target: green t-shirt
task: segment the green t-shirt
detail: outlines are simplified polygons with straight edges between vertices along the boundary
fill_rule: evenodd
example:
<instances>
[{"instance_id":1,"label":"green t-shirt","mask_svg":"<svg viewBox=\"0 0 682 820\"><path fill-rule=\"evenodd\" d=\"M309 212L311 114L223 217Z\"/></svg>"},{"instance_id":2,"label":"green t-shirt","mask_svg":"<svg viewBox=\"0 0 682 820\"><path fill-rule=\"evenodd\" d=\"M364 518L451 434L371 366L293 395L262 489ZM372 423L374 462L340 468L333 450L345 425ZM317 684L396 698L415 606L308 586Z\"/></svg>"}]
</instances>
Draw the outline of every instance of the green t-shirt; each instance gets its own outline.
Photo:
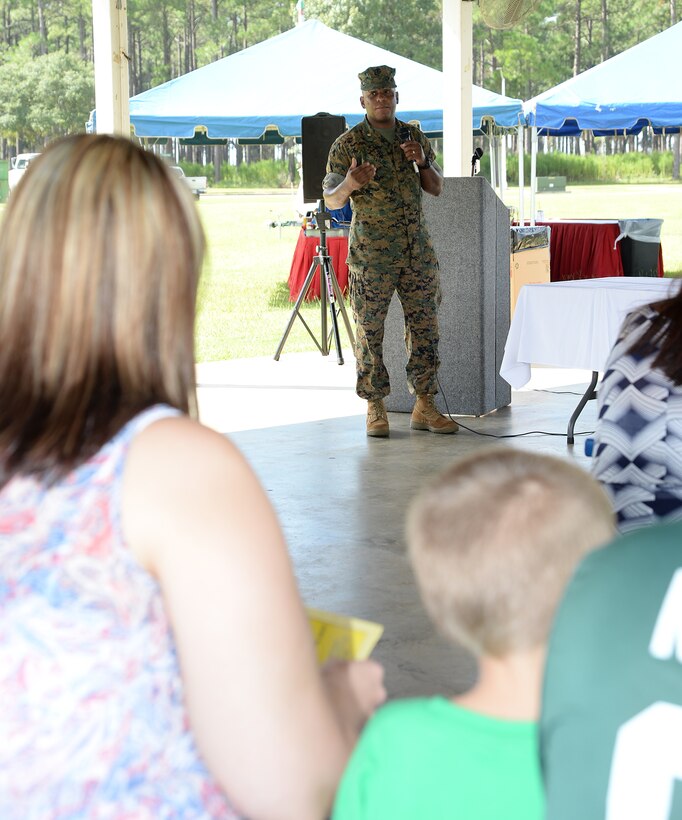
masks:
<instances>
[{"instance_id":1,"label":"green t-shirt","mask_svg":"<svg viewBox=\"0 0 682 820\"><path fill-rule=\"evenodd\" d=\"M545 676L541 722L541 757L547 795L547 820L682 820L682 523L642 528L589 555L580 565L559 608L551 636Z\"/></svg>"},{"instance_id":2,"label":"green t-shirt","mask_svg":"<svg viewBox=\"0 0 682 820\"><path fill-rule=\"evenodd\" d=\"M396 128L395 124L388 128L379 128L372 126L376 132L382 136L387 142L392 143L394 142Z\"/></svg>"},{"instance_id":3,"label":"green t-shirt","mask_svg":"<svg viewBox=\"0 0 682 820\"><path fill-rule=\"evenodd\" d=\"M342 780L333 812L333 820L541 820L543 813L543 797L537 750L537 724L532 722L498 720L461 708L442 697L396 701L379 710L366 726Z\"/></svg>"}]
</instances>

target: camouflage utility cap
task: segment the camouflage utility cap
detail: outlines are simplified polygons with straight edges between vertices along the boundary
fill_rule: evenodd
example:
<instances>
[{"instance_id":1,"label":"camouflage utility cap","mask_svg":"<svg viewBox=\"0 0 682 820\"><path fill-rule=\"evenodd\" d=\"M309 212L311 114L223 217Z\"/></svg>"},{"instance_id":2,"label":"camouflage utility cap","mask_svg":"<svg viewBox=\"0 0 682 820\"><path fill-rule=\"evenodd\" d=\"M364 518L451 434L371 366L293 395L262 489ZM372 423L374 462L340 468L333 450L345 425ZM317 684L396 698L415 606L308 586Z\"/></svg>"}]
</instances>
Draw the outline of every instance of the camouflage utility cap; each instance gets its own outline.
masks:
<instances>
[{"instance_id":1,"label":"camouflage utility cap","mask_svg":"<svg viewBox=\"0 0 682 820\"><path fill-rule=\"evenodd\" d=\"M369 67L358 75L361 83L361 91L375 90L387 88L396 88L395 77L395 69L384 65L382 66Z\"/></svg>"}]
</instances>

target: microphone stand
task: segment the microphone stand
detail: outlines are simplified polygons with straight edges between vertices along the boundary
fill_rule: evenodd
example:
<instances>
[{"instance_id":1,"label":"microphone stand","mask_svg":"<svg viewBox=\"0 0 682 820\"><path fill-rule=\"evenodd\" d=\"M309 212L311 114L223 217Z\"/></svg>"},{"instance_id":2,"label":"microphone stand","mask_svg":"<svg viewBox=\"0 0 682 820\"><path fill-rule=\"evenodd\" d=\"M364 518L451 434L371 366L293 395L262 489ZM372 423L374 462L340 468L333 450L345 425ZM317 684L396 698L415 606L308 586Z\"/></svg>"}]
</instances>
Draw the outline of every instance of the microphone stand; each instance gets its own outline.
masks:
<instances>
[{"instance_id":1,"label":"microphone stand","mask_svg":"<svg viewBox=\"0 0 682 820\"><path fill-rule=\"evenodd\" d=\"M352 347L355 343L354 334L345 307L343 298L328 250L326 233L328 226L331 227L331 215L324 210L324 202L320 200L315 215L320 237L320 242L308 273L297 298L286 328L273 358L278 361L297 316L299 318L323 356L328 355L332 336L335 342L338 365L344 365L337 316L341 313ZM319 343L300 311L301 305L312 283L315 273L320 270L321 337ZM327 306L330 314L332 330L328 333L327 316Z\"/></svg>"}]
</instances>

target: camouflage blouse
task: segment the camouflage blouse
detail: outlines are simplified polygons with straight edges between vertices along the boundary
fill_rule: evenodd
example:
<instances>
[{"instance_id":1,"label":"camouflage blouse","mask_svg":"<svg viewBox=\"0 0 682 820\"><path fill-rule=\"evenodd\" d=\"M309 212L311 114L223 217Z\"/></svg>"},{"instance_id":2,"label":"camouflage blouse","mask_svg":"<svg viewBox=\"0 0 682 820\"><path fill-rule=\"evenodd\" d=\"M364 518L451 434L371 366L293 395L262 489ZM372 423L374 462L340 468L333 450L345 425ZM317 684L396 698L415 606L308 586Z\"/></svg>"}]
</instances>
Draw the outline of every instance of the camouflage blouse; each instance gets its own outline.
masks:
<instances>
[{"instance_id":1,"label":"camouflage blouse","mask_svg":"<svg viewBox=\"0 0 682 820\"><path fill-rule=\"evenodd\" d=\"M412 137L422 145L425 155L433 161L435 154L427 137L416 127L396 119L395 134L392 144L374 129L366 119L336 139L330 150L323 188L335 187L345 175L354 156L359 164L367 160L377 167L376 177L351 195L353 214L350 230L348 264L357 267L422 267L438 264L422 212L422 191L419 173L401 150L398 135L401 126L409 127Z\"/></svg>"}]
</instances>

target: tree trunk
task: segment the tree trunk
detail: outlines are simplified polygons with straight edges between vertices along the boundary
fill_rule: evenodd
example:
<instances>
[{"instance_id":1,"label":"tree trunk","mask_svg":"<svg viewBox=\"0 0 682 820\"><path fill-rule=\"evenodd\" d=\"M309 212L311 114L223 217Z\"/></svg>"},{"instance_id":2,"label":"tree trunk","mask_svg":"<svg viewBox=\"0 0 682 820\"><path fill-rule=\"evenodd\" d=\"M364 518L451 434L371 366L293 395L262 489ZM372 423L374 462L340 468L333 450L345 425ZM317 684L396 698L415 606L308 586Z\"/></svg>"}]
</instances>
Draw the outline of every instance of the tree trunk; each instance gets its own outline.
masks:
<instances>
[{"instance_id":1,"label":"tree trunk","mask_svg":"<svg viewBox=\"0 0 682 820\"><path fill-rule=\"evenodd\" d=\"M129 76L131 96L137 93L137 71L138 73L135 36L135 32L130 23L130 19L128 19L128 37L130 58L129 71Z\"/></svg>"},{"instance_id":2,"label":"tree trunk","mask_svg":"<svg viewBox=\"0 0 682 820\"><path fill-rule=\"evenodd\" d=\"M675 181L680 179L680 173L681 155L680 146L681 144L680 133L673 136L672 150L673 156L673 162L672 177Z\"/></svg>"},{"instance_id":3,"label":"tree trunk","mask_svg":"<svg viewBox=\"0 0 682 820\"><path fill-rule=\"evenodd\" d=\"M221 145L216 145L213 149L214 175L214 182L219 183L222 178L222 158L224 147Z\"/></svg>"},{"instance_id":4,"label":"tree trunk","mask_svg":"<svg viewBox=\"0 0 682 820\"><path fill-rule=\"evenodd\" d=\"M295 144L289 145L287 158L288 160L288 180L291 187L295 186L296 178L296 165Z\"/></svg>"},{"instance_id":5,"label":"tree trunk","mask_svg":"<svg viewBox=\"0 0 682 820\"><path fill-rule=\"evenodd\" d=\"M196 30L195 7L194 0L189 0L187 7L186 36L185 39L185 71L188 72L196 69Z\"/></svg>"},{"instance_id":6,"label":"tree trunk","mask_svg":"<svg viewBox=\"0 0 682 820\"><path fill-rule=\"evenodd\" d=\"M582 17L581 10L582 0L575 0L575 18L574 41L574 51L573 76L577 76L581 70L581 51L582 29Z\"/></svg>"},{"instance_id":7,"label":"tree trunk","mask_svg":"<svg viewBox=\"0 0 682 820\"><path fill-rule=\"evenodd\" d=\"M44 6L43 0L38 0L37 9L38 7L38 29L40 41L40 54L46 54L48 49L47 46L47 31L45 19Z\"/></svg>"},{"instance_id":8,"label":"tree trunk","mask_svg":"<svg viewBox=\"0 0 682 820\"><path fill-rule=\"evenodd\" d=\"M131 96L137 94L141 89L142 64L141 55L140 32L129 25L128 38L130 46L130 55L131 57L129 77L130 75Z\"/></svg>"},{"instance_id":9,"label":"tree trunk","mask_svg":"<svg viewBox=\"0 0 682 820\"><path fill-rule=\"evenodd\" d=\"M164 65L167 69L168 73L168 79L172 79L171 62L171 36L169 28L168 11L164 3L161 14L162 34L162 44Z\"/></svg>"},{"instance_id":10,"label":"tree trunk","mask_svg":"<svg viewBox=\"0 0 682 820\"><path fill-rule=\"evenodd\" d=\"M480 55L479 59L480 65L480 86L484 87L485 79L485 56L483 42L480 45Z\"/></svg>"},{"instance_id":11,"label":"tree trunk","mask_svg":"<svg viewBox=\"0 0 682 820\"><path fill-rule=\"evenodd\" d=\"M602 62L608 59L610 55L609 33L607 0L601 0L602 35L602 41L601 56Z\"/></svg>"},{"instance_id":12,"label":"tree trunk","mask_svg":"<svg viewBox=\"0 0 682 820\"><path fill-rule=\"evenodd\" d=\"M137 57L138 72L137 83L137 94L143 90L142 82L143 72L142 35L141 30L138 28L135 34Z\"/></svg>"},{"instance_id":13,"label":"tree trunk","mask_svg":"<svg viewBox=\"0 0 682 820\"><path fill-rule=\"evenodd\" d=\"M88 53L86 47L86 23L83 14L79 14L78 21L79 50L79 55L82 60L86 60L88 57Z\"/></svg>"},{"instance_id":14,"label":"tree trunk","mask_svg":"<svg viewBox=\"0 0 682 820\"><path fill-rule=\"evenodd\" d=\"M191 54L192 71L197 68L197 60L196 56L197 50L197 32L196 9L194 0L190 0L189 7L190 5L191 25L190 32Z\"/></svg>"}]
</instances>

